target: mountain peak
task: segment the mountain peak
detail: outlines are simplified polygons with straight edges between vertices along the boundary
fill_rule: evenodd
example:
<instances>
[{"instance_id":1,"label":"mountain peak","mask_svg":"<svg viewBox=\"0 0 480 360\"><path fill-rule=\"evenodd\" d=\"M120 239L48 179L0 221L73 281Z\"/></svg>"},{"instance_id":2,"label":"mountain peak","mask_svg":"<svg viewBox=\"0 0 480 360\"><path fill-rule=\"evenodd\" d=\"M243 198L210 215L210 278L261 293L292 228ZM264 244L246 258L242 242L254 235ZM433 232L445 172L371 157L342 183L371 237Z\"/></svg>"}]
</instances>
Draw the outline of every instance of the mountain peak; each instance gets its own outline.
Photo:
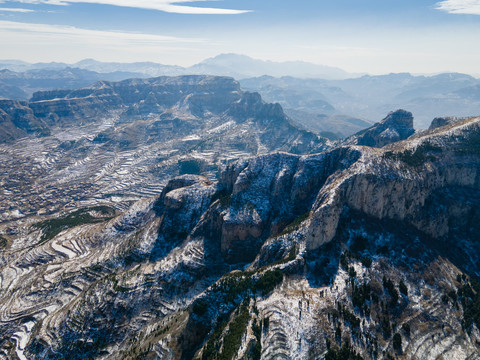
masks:
<instances>
[{"instance_id":1,"label":"mountain peak","mask_svg":"<svg viewBox=\"0 0 480 360\"><path fill-rule=\"evenodd\" d=\"M413 127L413 118L412 113L402 109L398 109L398 110L390 112L380 123L386 126L395 128L401 130L406 130L408 133Z\"/></svg>"},{"instance_id":2,"label":"mountain peak","mask_svg":"<svg viewBox=\"0 0 480 360\"><path fill-rule=\"evenodd\" d=\"M412 135L415 131L413 127L413 118L412 113L402 109L400 109L389 113L382 121L375 124L371 127L359 133L352 138L356 139L352 142L361 145L375 147L382 147L388 144L405 139Z\"/></svg>"},{"instance_id":3,"label":"mountain peak","mask_svg":"<svg viewBox=\"0 0 480 360\"><path fill-rule=\"evenodd\" d=\"M220 75L228 75L237 78L258 77L264 75L268 75L277 77L290 76L303 78L307 77L331 79L346 79L352 75L339 68L298 61L277 62L271 61L266 61L249 57L247 55L228 53L209 58L187 69L194 73L206 73Z\"/></svg>"}]
</instances>

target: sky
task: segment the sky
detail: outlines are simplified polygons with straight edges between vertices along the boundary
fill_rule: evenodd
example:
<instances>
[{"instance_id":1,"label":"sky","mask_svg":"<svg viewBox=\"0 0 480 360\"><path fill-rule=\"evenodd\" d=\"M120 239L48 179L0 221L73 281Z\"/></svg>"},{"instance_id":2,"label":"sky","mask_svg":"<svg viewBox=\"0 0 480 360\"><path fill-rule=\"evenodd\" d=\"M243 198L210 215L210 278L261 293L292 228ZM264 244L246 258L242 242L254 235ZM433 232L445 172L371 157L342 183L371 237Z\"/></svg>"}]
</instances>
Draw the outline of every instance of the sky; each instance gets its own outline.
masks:
<instances>
[{"instance_id":1,"label":"sky","mask_svg":"<svg viewBox=\"0 0 480 360\"><path fill-rule=\"evenodd\" d=\"M87 58L99 60L124 62L149 61L172 65L189 66L222 53L238 53L265 60L280 61L305 61L323 65L335 66L354 73L384 74L394 72L410 72L416 74L447 72L460 72L480 76L480 0L286 0L175 0L0 0L0 59L17 59L29 62L48 62L52 61L72 63Z\"/></svg>"}]
</instances>

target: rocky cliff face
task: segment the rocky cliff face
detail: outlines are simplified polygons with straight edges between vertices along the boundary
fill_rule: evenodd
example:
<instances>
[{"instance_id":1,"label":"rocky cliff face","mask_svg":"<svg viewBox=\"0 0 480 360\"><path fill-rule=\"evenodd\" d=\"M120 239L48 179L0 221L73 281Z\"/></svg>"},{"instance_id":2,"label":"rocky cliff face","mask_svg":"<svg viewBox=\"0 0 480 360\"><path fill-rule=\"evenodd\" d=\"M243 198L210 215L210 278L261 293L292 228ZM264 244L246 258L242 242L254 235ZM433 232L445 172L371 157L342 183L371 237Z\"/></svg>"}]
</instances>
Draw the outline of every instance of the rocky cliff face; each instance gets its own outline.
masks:
<instances>
[{"instance_id":1,"label":"rocky cliff face","mask_svg":"<svg viewBox=\"0 0 480 360\"><path fill-rule=\"evenodd\" d=\"M132 121L132 116L145 116L157 113L161 113L174 106L187 108L193 115L203 117L208 112L219 114L225 111L242 97L242 92L237 82L230 78L207 76L183 76L181 77L162 77L150 79L134 79L117 82L109 82L103 81L96 83L91 86L77 90L43 91L34 93L31 101L36 115L40 117L47 117L51 114L60 113L61 121L65 122L83 117L84 121L94 121L93 117L99 115L97 111L104 112L119 109L125 108L124 121ZM74 116L77 108L83 109L83 113ZM67 108L71 112L64 112Z\"/></svg>"},{"instance_id":2,"label":"rocky cliff face","mask_svg":"<svg viewBox=\"0 0 480 360\"><path fill-rule=\"evenodd\" d=\"M28 135L43 136L49 135L50 131L47 125L41 120L35 117L32 110L29 108L27 103L13 100L0 100L0 127L1 131L0 138L0 142L11 142L17 138L24 137Z\"/></svg>"},{"instance_id":3,"label":"rocky cliff face","mask_svg":"<svg viewBox=\"0 0 480 360\"><path fill-rule=\"evenodd\" d=\"M257 256L246 272L237 274L233 285L226 280L217 282L223 290L213 287L204 294L209 299L240 291L235 287L250 281L255 297L246 306L251 320L243 326L248 337L236 347L236 354L249 358L248 349L259 349L261 358L298 358L321 357L343 346L343 352L359 353L363 358L386 358L396 353L408 357L434 358L443 352L444 356L474 358L480 355L478 326L467 320L473 308L465 304L451 312L450 301L458 304L456 295L452 301L445 293L457 291L460 295L468 282L462 270L477 277L480 245L477 240L478 224L479 164L478 141L480 118L460 121L380 150L357 146L341 148L321 155L297 158L279 154L280 159L260 158L238 164L225 172L220 184L232 197L223 212L220 242L227 261L241 261L242 249L255 250L254 241L259 242ZM211 331L209 341L200 345L202 358L211 358L211 346L224 354L232 329L217 337L221 327ZM286 276L280 287L268 296L261 296L262 278L275 269ZM219 326L226 315L229 329L236 327L240 315L219 311L219 318L209 327ZM200 328L207 319L194 313L191 322ZM439 325L433 313L445 320L445 325ZM305 184L304 179L315 179L315 183ZM281 202L275 197L277 193L283 194ZM256 328L262 329L260 336L255 335ZM467 302L478 296L461 300ZM402 295L399 300L397 286Z\"/></svg>"},{"instance_id":4,"label":"rocky cliff face","mask_svg":"<svg viewBox=\"0 0 480 360\"><path fill-rule=\"evenodd\" d=\"M480 118L462 119L378 148L346 144L315 155L275 153L238 160L227 165L216 180L188 174L171 180L157 197L134 203L126 212L105 208L91 208L54 217L25 219L16 223L16 230L10 233L8 225L0 225L3 247L0 268L0 342L3 356L31 359L72 358L132 359L137 358L182 359L202 358L289 359L336 358L341 353L366 359L415 358L457 358L474 359L480 356L479 286L475 279L479 276ZM280 115L274 105L265 107L266 119ZM246 113L240 101L236 112Z\"/></svg>"},{"instance_id":5,"label":"rocky cliff face","mask_svg":"<svg viewBox=\"0 0 480 360\"><path fill-rule=\"evenodd\" d=\"M429 128L429 130L432 130L441 127L451 124L452 124L459 120L458 118L454 117L440 117L433 119L433 120Z\"/></svg>"},{"instance_id":6,"label":"rocky cliff face","mask_svg":"<svg viewBox=\"0 0 480 360\"><path fill-rule=\"evenodd\" d=\"M287 225L297 218L309 212L319 190L330 175L351 165L361 153L343 147L330 152L306 158L285 154L275 154L234 165L223 173L219 186L228 194L229 206L222 213L222 251L228 254L232 261L237 262L242 257L251 262L264 240L281 233ZM256 251L245 251L245 247L255 249L256 242Z\"/></svg>"},{"instance_id":7,"label":"rocky cliff face","mask_svg":"<svg viewBox=\"0 0 480 360\"><path fill-rule=\"evenodd\" d=\"M449 226L454 220L444 213L445 219L437 214L427 215L426 205L433 194L455 188L468 189L474 192L479 188L479 175L476 160L476 146L471 147L478 137L478 121L463 121L441 128L437 132L427 133L404 142L395 143L379 152L372 149L364 148L361 160L355 164L345 177L338 178L323 196L332 202L326 202L328 214L333 206L338 214L342 211L341 207L346 205L371 217L379 219L389 219L404 222L414 226L436 238L448 236ZM328 233L321 229L322 236L317 236L313 229L311 248L333 238L335 231ZM319 216L322 220L323 211L319 211ZM445 226L437 226L442 222Z\"/></svg>"},{"instance_id":8,"label":"rocky cliff face","mask_svg":"<svg viewBox=\"0 0 480 360\"><path fill-rule=\"evenodd\" d=\"M373 147L382 147L388 144L405 139L412 135L415 131L413 127L413 118L412 113L404 110L396 110L396 111L389 113L387 117L380 122L367 129L362 131L348 139L347 139L346 143L351 144L355 144Z\"/></svg>"}]
</instances>

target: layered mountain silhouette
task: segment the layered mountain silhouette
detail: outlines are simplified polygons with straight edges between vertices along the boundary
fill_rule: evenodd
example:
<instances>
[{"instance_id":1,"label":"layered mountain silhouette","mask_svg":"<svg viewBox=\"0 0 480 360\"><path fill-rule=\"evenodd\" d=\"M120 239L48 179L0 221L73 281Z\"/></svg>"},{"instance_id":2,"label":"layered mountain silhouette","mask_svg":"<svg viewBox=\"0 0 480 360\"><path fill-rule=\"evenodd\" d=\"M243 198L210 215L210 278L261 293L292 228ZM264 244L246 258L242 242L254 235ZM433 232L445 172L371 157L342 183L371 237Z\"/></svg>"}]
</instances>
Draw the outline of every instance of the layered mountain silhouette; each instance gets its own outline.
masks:
<instances>
[{"instance_id":1,"label":"layered mountain silhouette","mask_svg":"<svg viewBox=\"0 0 480 360\"><path fill-rule=\"evenodd\" d=\"M22 100L29 100L34 92L44 90L73 89L90 85L97 81L116 81L132 78L148 78L154 76L172 76L198 74L229 76L240 79L242 87L247 90L260 93L267 102L280 103L288 115L297 125L331 139L344 138L368 127L393 109L404 108L415 113L415 127L427 128L434 117L475 115L479 105L478 94L479 80L464 74L450 73L428 76L416 76L406 73L373 76L347 73L339 69L306 63L294 62L277 63L253 59L246 56L234 54L223 54L187 68L147 62L137 63L106 63L88 59L74 64L52 63L29 64L17 61L0 61L0 98Z\"/></svg>"}]
</instances>

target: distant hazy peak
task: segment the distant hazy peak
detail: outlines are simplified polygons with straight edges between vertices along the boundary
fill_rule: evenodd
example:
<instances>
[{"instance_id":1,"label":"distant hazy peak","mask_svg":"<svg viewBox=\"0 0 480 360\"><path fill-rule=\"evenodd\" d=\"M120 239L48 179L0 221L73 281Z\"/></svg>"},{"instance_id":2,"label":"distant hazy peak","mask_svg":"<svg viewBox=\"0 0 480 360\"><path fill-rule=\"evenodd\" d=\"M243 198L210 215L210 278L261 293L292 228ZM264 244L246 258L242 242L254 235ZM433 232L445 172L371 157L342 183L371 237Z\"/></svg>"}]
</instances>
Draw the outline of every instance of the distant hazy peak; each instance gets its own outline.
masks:
<instances>
[{"instance_id":1,"label":"distant hazy peak","mask_svg":"<svg viewBox=\"0 0 480 360\"><path fill-rule=\"evenodd\" d=\"M235 54L221 54L203 61L187 69L193 72L203 72L233 76L237 78L243 78L267 75L278 77L286 76L301 77L323 78L328 79L343 79L351 77L353 75L339 68L300 61L296 61L278 62L255 59L245 55Z\"/></svg>"}]
</instances>

